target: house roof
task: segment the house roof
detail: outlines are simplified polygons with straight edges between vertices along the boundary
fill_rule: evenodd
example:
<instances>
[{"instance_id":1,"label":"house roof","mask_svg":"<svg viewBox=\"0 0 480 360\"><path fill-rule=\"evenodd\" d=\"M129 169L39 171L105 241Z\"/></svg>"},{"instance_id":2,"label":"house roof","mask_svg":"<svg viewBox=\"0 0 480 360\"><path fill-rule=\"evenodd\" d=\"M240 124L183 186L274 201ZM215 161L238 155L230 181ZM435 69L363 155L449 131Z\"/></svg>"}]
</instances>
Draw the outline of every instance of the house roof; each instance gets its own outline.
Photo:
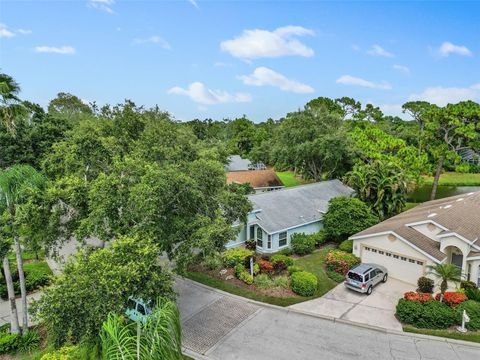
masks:
<instances>
[{"instance_id":1,"label":"house roof","mask_svg":"<svg viewBox=\"0 0 480 360\"><path fill-rule=\"evenodd\" d=\"M338 180L332 180L300 186L287 188L280 190L250 195L249 198L253 206L253 211L257 210L255 223L259 224L263 229L269 233L274 233L286 229L295 227L320 220L323 215L328 209L328 201L332 198L340 196L349 196L353 193L352 189L346 186Z\"/></svg>"},{"instance_id":2,"label":"house roof","mask_svg":"<svg viewBox=\"0 0 480 360\"><path fill-rule=\"evenodd\" d=\"M239 171L227 172L227 183L241 183L239 184L249 183L253 188L276 187L281 187L284 185L276 174L274 170L268 169L270 170L255 170Z\"/></svg>"},{"instance_id":3,"label":"house roof","mask_svg":"<svg viewBox=\"0 0 480 360\"><path fill-rule=\"evenodd\" d=\"M406 226L409 224L431 221L445 228L439 235L444 235L450 233L455 233L465 238L471 242L480 245L479 236L480 238L480 192L471 192L473 193L464 194L437 200L429 201L384 221L356 234L351 238L392 231L438 260L442 260L447 256L440 249L440 245L438 241L433 240L417 231L411 226Z\"/></svg>"},{"instance_id":4,"label":"house roof","mask_svg":"<svg viewBox=\"0 0 480 360\"><path fill-rule=\"evenodd\" d=\"M227 171L244 171L248 170L250 165L251 165L251 161L250 160L241 158L239 155L233 155L228 158L229 162L227 166L226 167Z\"/></svg>"}]
</instances>

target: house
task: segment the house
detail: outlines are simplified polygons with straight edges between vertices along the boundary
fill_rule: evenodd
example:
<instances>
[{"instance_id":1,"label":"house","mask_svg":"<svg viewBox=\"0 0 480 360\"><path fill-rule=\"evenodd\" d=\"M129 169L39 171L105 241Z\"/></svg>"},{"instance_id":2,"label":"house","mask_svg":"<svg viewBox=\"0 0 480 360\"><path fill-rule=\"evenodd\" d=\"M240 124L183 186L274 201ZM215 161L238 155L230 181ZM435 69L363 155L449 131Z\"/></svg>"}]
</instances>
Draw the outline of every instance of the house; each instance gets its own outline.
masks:
<instances>
[{"instance_id":1,"label":"house","mask_svg":"<svg viewBox=\"0 0 480 360\"><path fill-rule=\"evenodd\" d=\"M227 184L236 183L243 184L248 183L256 192L271 191L280 189L285 187L282 182L277 175L274 170L270 169L266 170L257 170L253 171L249 170L245 171L235 171L227 173Z\"/></svg>"},{"instance_id":2,"label":"house","mask_svg":"<svg viewBox=\"0 0 480 360\"><path fill-rule=\"evenodd\" d=\"M353 241L353 251L363 262L380 264L387 268L391 277L416 285L418 278L428 274L428 265L447 263L454 264L460 268L465 278L480 286L480 191L427 202L358 233L350 237Z\"/></svg>"},{"instance_id":3,"label":"house","mask_svg":"<svg viewBox=\"0 0 480 360\"><path fill-rule=\"evenodd\" d=\"M289 247L291 236L296 233L312 234L318 232L322 227L322 216L327 211L329 200L335 197L344 196L349 196L353 193L352 189L346 186L338 180L332 180L267 192L253 194L248 197L254 209L248 214L247 224L239 225L240 229L236 239L227 244L227 248L243 245L247 239L255 239L257 244L257 251L263 253L273 253Z\"/></svg>"},{"instance_id":4,"label":"house","mask_svg":"<svg viewBox=\"0 0 480 360\"><path fill-rule=\"evenodd\" d=\"M256 163L252 163L250 160L241 158L239 155L233 155L228 158L229 163L226 166L226 170L229 172L239 171L256 170L265 170L266 168L265 164L261 163L262 162Z\"/></svg>"}]
</instances>

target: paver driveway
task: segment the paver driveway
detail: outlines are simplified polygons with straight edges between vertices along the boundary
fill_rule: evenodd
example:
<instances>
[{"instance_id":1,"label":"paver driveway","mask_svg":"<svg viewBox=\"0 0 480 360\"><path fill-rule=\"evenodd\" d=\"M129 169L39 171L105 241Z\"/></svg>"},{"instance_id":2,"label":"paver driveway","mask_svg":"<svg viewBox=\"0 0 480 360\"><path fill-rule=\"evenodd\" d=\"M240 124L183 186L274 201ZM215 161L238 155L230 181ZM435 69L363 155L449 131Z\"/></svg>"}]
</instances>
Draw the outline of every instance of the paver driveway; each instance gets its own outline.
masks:
<instances>
[{"instance_id":1,"label":"paver driveway","mask_svg":"<svg viewBox=\"0 0 480 360\"><path fill-rule=\"evenodd\" d=\"M318 315L338 318L389 329L402 331L402 327L394 315L398 299L402 297L405 292L414 290L412 285L403 282L395 279L389 278L387 282L378 284L374 289L371 295L361 294L348 289L342 283L320 298L308 301L291 306L291 308Z\"/></svg>"}]
</instances>

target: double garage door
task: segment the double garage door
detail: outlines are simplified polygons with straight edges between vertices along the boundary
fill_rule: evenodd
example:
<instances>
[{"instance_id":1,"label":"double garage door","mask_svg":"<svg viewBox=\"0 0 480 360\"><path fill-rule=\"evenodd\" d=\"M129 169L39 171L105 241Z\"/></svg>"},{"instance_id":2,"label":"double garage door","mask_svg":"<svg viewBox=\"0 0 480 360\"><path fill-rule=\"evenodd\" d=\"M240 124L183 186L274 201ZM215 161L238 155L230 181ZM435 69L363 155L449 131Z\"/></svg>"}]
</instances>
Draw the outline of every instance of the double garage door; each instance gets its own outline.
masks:
<instances>
[{"instance_id":1,"label":"double garage door","mask_svg":"<svg viewBox=\"0 0 480 360\"><path fill-rule=\"evenodd\" d=\"M383 249L366 246L362 246L361 258L363 263L373 263L381 265L387 268L390 277L409 283L413 284L417 283L418 278L425 275L425 263L424 261L400 254L391 252Z\"/></svg>"}]
</instances>

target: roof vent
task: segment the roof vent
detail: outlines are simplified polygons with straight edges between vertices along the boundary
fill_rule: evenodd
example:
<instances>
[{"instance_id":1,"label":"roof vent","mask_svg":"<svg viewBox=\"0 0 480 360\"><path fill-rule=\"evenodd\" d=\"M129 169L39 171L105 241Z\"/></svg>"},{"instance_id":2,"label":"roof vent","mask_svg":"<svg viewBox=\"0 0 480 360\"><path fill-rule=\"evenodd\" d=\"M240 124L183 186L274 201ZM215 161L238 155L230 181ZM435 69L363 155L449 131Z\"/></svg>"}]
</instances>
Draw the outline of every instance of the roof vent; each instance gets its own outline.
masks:
<instances>
[{"instance_id":1,"label":"roof vent","mask_svg":"<svg viewBox=\"0 0 480 360\"><path fill-rule=\"evenodd\" d=\"M429 218L433 217L437 215L436 213L432 213L427 216Z\"/></svg>"},{"instance_id":2,"label":"roof vent","mask_svg":"<svg viewBox=\"0 0 480 360\"><path fill-rule=\"evenodd\" d=\"M471 192L467 194L469 196L474 194L474 192Z\"/></svg>"},{"instance_id":3,"label":"roof vent","mask_svg":"<svg viewBox=\"0 0 480 360\"><path fill-rule=\"evenodd\" d=\"M465 198L460 198L455 201L459 202L465 200L463 199Z\"/></svg>"},{"instance_id":4,"label":"roof vent","mask_svg":"<svg viewBox=\"0 0 480 360\"><path fill-rule=\"evenodd\" d=\"M451 206L453 205L449 204L445 206L444 205L444 209L447 209L453 207Z\"/></svg>"}]
</instances>

